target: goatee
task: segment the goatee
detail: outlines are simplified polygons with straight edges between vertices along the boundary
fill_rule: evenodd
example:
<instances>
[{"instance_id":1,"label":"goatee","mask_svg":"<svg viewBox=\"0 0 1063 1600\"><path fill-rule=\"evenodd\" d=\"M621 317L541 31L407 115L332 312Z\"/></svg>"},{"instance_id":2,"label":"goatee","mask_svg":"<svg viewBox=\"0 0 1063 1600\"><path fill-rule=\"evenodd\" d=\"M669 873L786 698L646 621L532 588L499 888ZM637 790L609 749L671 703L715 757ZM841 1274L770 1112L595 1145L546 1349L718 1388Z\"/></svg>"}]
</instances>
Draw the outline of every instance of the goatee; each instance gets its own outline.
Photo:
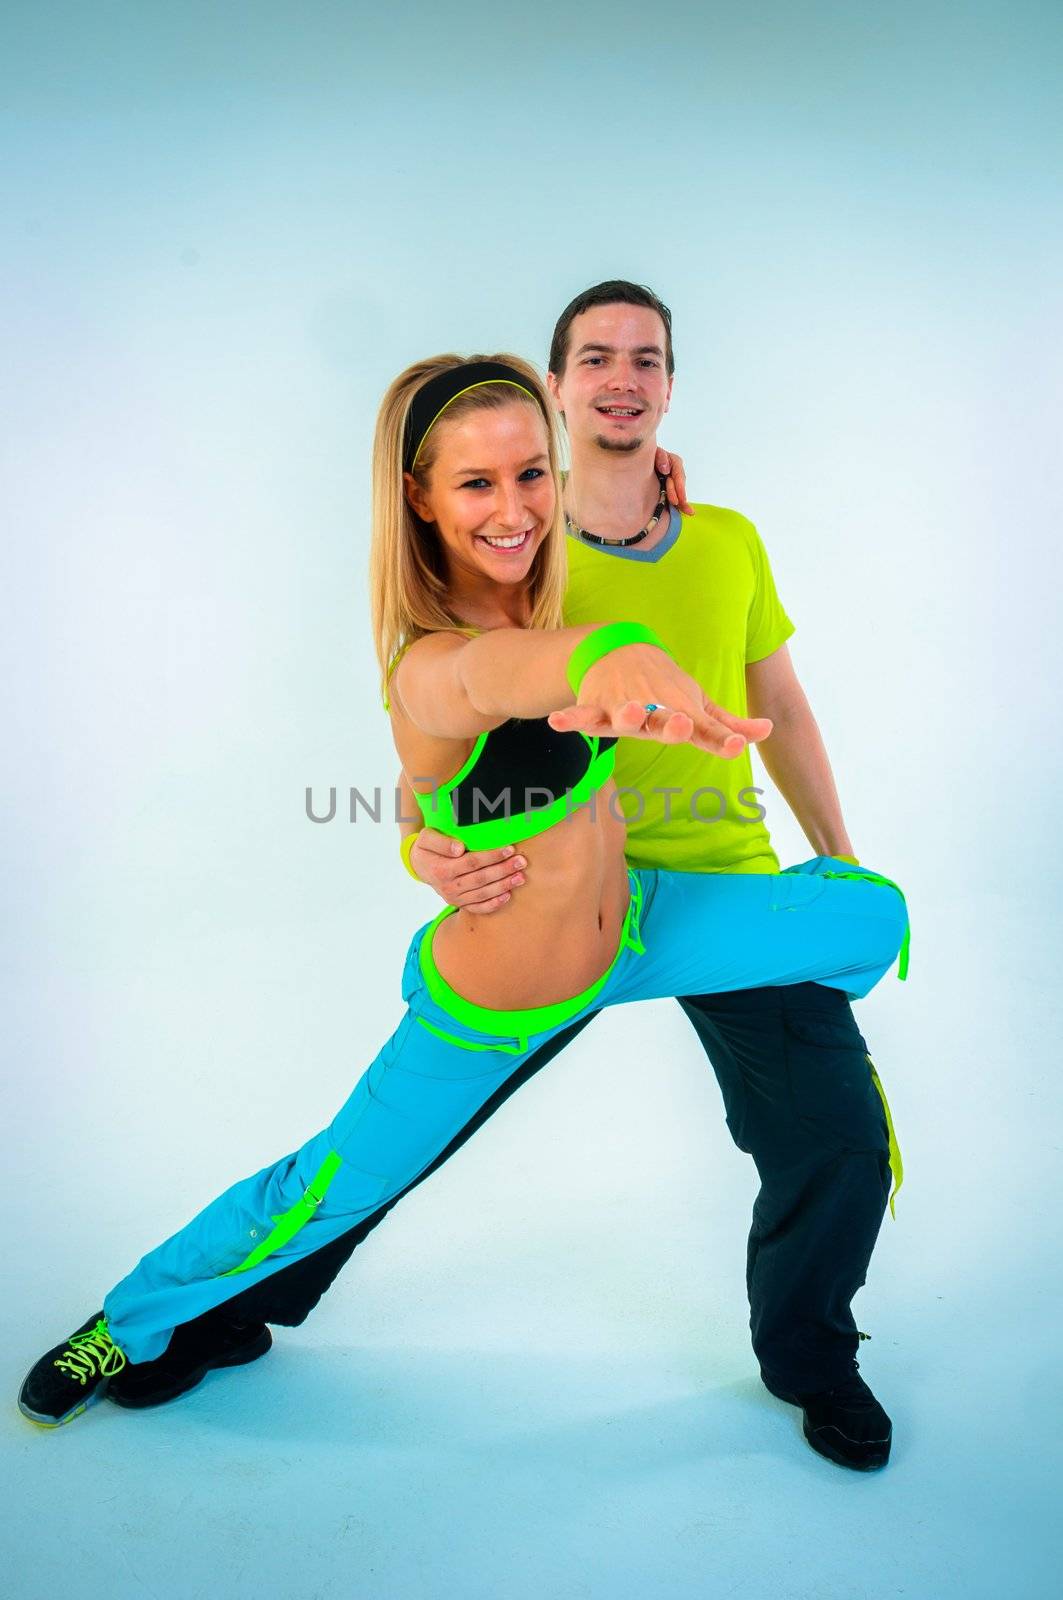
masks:
<instances>
[{"instance_id":1,"label":"goatee","mask_svg":"<svg viewBox=\"0 0 1063 1600\"><path fill-rule=\"evenodd\" d=\"M604 436L597 436L595 442L598 447L606 451L621 453L631 453L640 449L644 443L643 438L612 438Z\"/></svg>"}]
</instances>

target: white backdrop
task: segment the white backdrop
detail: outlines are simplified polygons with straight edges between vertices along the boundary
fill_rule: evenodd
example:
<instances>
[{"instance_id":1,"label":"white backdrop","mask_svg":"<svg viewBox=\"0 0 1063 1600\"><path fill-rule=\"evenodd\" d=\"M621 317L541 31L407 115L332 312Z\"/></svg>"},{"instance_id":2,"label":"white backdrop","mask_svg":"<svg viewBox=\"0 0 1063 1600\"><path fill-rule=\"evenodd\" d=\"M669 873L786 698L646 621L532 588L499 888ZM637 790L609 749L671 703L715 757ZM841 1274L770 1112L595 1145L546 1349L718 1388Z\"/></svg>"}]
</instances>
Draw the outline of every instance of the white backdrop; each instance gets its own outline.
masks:
<instances>
[{"instance_id":1,"label":"white backdrop","mask_svg":"<svg viewBox=\"0 0 1063 1600\"><path fill-rule=\"evenodd\" d=\"M4 1368L11 1396L32 1358L83 1320L136 1257L226 1183L297 1144L327 1118L399 1016L398 975L409 932L435 908L397 865L395 829L343 822L342 790L392 784L396 766L375 693L366 586L369 445L380 391L407 361L439 349L513 349L543 364L554 317L576 291L606 276L649 282L673 308L678 371L664 439L686 456L693 498L740 508L760 527L797 632L790 646L829 748L857 854L905 886L914 928L909 983L886 982L857 1010L896 1118L909 1175L857 1306L869 1375L898 1424L893 1465L873 1483L830 1472L754 1382L741 1274L754 1172L729 1142L713 1077L677 1008L658 1004L603 1018L365 1246L318 1314L257 1367L144 1417L102 1408L59 1436L37 1435L11 1410L2 1430L28 1509L1 1537L22 1596L55 1592L70 1551L29 1534L28 1510L70 1503L70 1450L107 1507L73 1514L90 1592L472 1596L686 1594L794 1595L1039 1595L1049 1536L1036 1522L1058 1459L1058 1400L1046 1393L1058 1306L1058 741L1059 13L1040 4L601 6L506 14L464 3L449 12L272 3L5 10L2 415L5 758L4 1058L10 1134ZM811 854L764 777L770 825L785 863ZM341 789L340 818L316 827L304 815L304 787Z\"/></svg>"}]
</instances>

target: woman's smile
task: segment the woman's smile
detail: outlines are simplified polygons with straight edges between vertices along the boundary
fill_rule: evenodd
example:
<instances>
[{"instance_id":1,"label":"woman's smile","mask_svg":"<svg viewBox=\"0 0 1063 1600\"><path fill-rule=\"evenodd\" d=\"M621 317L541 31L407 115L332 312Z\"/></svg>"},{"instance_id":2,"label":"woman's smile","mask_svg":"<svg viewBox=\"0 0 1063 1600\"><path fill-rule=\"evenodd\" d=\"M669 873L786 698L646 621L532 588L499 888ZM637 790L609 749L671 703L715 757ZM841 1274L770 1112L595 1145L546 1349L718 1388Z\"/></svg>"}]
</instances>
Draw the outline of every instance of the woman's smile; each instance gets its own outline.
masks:
<instances>
[{"instance_id":1,"label":"woman's smile","mask_svg":"<svg viewBox=\"0 0 1063 1600\"><path fill-rule=\"evenodd\" d=\"M487 547L492 553L511 557L525 551L533 542L536 531L536 525L513 535L474 535L476 542Z\"/></svg>"}]
</instances>

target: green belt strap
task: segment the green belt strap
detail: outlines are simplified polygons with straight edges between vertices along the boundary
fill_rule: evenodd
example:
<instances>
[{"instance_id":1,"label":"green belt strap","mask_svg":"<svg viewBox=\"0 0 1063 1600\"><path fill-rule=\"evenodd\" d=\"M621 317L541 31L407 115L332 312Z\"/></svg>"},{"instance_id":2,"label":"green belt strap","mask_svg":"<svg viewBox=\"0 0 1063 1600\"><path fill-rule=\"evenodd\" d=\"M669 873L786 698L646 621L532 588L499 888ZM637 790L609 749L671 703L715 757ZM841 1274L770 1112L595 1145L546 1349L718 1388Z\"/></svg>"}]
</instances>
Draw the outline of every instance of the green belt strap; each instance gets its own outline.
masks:
<instances>
[{"instance_id":1,"label":"green belt strap","mask_svg":"<svg viewBox=\"0 0 1063 1600\"><path fill-rule=\"evenodd\" d=\"M274 1253L295 1236L310 1219L322 1201L342 1162L341 1157L331 1151L306 1189L302 1198L286 1212L272 1219L276 1225L266 1238L258 1244L242 1263L220 1275L226 1276L250 1270Z\"/></svg>"},{"instance_id":2,"label":"green belt strap","mask_svg":"<svg viewBox=\"0 0 1063 1600\"><path fill-rule=\"evenodd\" d=\"M527 1036L517 1036L513 1043L503 1042L484 1044L464 1040L438 1027L423 1017L417 1017L418 1024L432 1034L448 1043L473 1052L499 1052L517 1055L526 1053L529 1048L529 1040Z\"/></svg>"}]
</instances>

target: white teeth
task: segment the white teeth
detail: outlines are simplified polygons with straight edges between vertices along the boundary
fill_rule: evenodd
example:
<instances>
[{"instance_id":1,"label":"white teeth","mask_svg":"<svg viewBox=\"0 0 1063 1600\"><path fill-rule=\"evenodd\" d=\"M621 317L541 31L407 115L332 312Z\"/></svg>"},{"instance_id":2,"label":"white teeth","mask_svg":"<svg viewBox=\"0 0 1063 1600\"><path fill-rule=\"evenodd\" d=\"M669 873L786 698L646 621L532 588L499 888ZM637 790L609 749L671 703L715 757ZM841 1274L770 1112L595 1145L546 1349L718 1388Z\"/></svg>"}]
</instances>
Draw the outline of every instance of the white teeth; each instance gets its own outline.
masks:
<instances>
[{"instance_id":1,"label":"white teeth","mask_svg":"<svg viewBox=\"0 0 1063 1600\"><path fill-rule=\"evenodd\" d=\"M517 536L505 538L493 538L489 536L482 536L487 543L500 549L511 549L516 548L523 544L528 536L528 530Z\"/></svg>"}]
</instances>

